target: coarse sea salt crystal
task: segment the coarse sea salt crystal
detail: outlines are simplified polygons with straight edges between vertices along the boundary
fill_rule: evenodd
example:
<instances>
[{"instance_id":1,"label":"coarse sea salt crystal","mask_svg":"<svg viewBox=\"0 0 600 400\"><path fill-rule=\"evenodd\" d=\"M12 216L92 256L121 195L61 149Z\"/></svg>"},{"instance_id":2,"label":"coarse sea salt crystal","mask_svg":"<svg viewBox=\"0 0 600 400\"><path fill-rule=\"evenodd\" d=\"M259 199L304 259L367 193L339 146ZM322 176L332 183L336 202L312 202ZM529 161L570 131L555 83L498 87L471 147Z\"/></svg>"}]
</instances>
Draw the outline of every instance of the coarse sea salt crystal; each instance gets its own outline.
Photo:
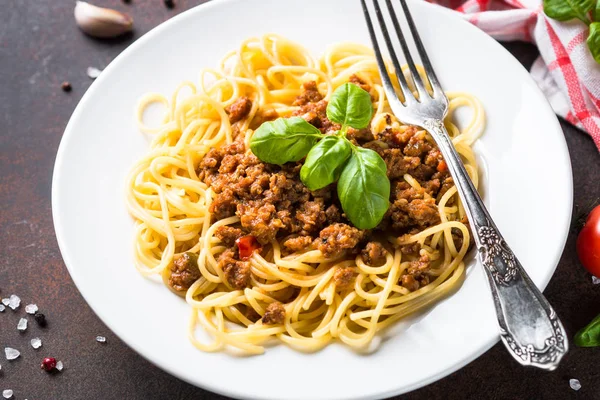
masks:
<instances>
[{"instance_id":1,"label":"coarse sea salt crystal","mask_svg":"<svg viewBox=\"0 0 600 400\"><path fill-rule=\"evenodd\" d=\"M106 337L102 336L97 336L96 339L97 342L102 343L106 343Z\"/></svg>"},{"instance_id":2,"label":"coarse sea salt crystal","mask_svg":"<svg viewBox=\"0 0 600 400\"><path fill-rule=\"evenodd\" d=\"M11 303L10 302L9 298L4 298L2 300L2 304L5 306L7 306Z\"/></svg>"},{"instance_id":3,"label":"coarse sea salt crystal","mask_svg":"<svg viewBox=\"0 0 600 400\"><path fill-rule=\"evenodd\" d=\"M13 294L13 295L10 296L8 306L13 310L15 310L20 306L21 300L19 297Z\"/></svg>"},{"instance_id":4,"label":"coarse sea salt crystal","mask_svg":"<svg viewBox=\"0 0 600 400\"><path fill-rule=\"evenodd\" d=\"M17 350L13 348L7 347L5 347L5 355L7 360L13 360L17 359L20 355L20 352Z\"/></svg>"},{"instance_id":5,"label":"coarse sea salt crystal","mask_svg":"<svg viewBox=\"0 0 600 400\"><path fill-rule=\"evenodd\" d=\"M21 318L18 323L17 328L20 331L24 331L27 329L28 321L27 319L23 318Z\"/></svg>"},{"instance_id":6,"label":"coarse sea salt crystal","mask_svg":"<svg viewBox=\"0 0 600 400\"><path fill-rule=\"evenodd\" d=\"M576 391L577 391L581 389L581 384L579 380L577 379L570 379L569 382L570 388Z\"/></svg>"},{"instance_id":7,"label":"coarse sea salt crystal","mask_svg":"<svg viewBox=\"0 0 600 400\"><path fill-rule=\"evenodd\" d=\"M36 337L36 338L31 339L30 343L33 348L36 349L40 348L42 346L42 342L40 338Z\"/></svg>"},{"instance_id":8,"label":"coarse sea salt crystal","mask_svg":"<svg viewBox=\"0 0 600 400\"><path fill-rule=\"evenodd\" d=\"M5 399L11 399L13 396L13 391L9 389L5 389L7 390L3 390L2 394Z\"/></svg>"},{"instance_id":9,"label":"coarse sea salt crystal","mask_svg":"<svg viewBox=\"0 0 600 400\"><path fill-rule=\"evenodd\" d=\"M101 74L102 70L99 69L94 67L88 67L86 71L86 73L90 79L95 79Z\"/></svg>"},{"instance_id":10,"label":"coarse sea salt crystal","mask_svg":"<svg viewBox=\"0 0 600 400\"><path fill-rule=\"evenodd\" d=\"M0 304L0 312L4 312L5 310L5 306L4 304Z\"/></svg>"},{"instance_id":11,"label":"coarse sea salt crystal","mask_svg":"<svg viewBox=\"0 0 600 400\"><path fill-rule=\"evenodd\" d=\"M600 284L600 279L595 276L592 276L592 283L595 285Z\"/></svg>"},{"instance_id":12,"label":"coarse sea salt crystal","mask_svg":"<svg viewBox=\"0 0 600 400\"><path fill-rule=\"evenodd\" d=\"M36 304L27 304L25 308L26 313L33 315L34 314L38 311L38 308Z\"/></svg>"},{"instance_id":13,"label":"coarse sea salt crystal","mask_svg":"<svg viewBox=\"0 0 600 400\"><path fill-rule=\"evenodd\" d=\"M58 361L55 368L59 371L62 371L64 367L63 363L61 362L63 361Z\"/></svg>"}]
</instances>

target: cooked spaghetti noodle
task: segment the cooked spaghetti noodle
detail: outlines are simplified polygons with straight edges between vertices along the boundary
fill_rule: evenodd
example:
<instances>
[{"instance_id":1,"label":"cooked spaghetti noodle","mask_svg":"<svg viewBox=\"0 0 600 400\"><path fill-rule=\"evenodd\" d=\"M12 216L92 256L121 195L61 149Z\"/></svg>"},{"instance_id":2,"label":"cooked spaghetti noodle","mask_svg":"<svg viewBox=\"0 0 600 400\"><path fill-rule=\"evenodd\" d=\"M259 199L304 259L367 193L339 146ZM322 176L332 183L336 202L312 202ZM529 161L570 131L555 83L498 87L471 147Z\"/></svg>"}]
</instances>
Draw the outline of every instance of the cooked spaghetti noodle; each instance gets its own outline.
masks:
<instances>
[{"instance_id":1,"label":"cooked spaghetti noodle","mask_svg":"<svg viewBox=\"0 0 600 400\"><path fill-rule=\"evenodd\" d=\"M281 234L266 243L245 262L249 276L241 286L230 280L220 261L229 246L216 234L225 227L244 228L242 212L222 218L211 212L216 193L198 167L211 149L220 149L237 141L243 141L245 154L250 153L248 143L258 122L265 119L265 110L278 117L289 117L300 109L294 102L303 92L303 83L314 81L321 96L327 101L335 88L352 79L359 79L368 89L373 100L374 112L369 129L375 143L384 131L419 136L434 156L436 148L431 138L422 131L402 124L392 115L382 87L372 50L359 44L340 44L331 46L318 61L303 47L273 34L244 41L238 49L227 54L217 69L201 70L199 83L182 82L170 98L154 93L144 96L138 104L137 115L140 131L154 135L149 153L134 166L127 179L127 204L135 222L135 265L143 275L161 274L167 286L184 297L192 312L189 328L190 340L202 351L215 351L231 347L253 354L263 353L265 342L274 337L302 351L316 351L336 339L354 348L367 347L378 332L404 317L441 298L460 285L465 275L464 257L468 250L470 241L468 225L456 191L439 155L438 169L446 185L439 190L434 179L424 180L407 173L393 181L396 186L417 194L419 201L434 205L437 223L395 229L393 225L360 235L378 238L379 262L368 260L367 254L348 247L328 257L315 245L307 242L303 249L285 248L284 241L297 235ZM471 146L482 132L484 124L483 108L475 98L465 93L447 93L450 103L446 126L474 184L478 184L477 164ZM173 265L185 254L197 256L197 270L184 272L194 278L190 287L172 286ZM166 109L164 120L158 127L148 127L143 121L144 112L150 103L162 103ZM471 109L471 121L460 129L451 121L456 109L464 106ZM242 97L249 99L243 118L232 123L231 107ZM199 324L213 339L208 343L197 338L195 329ZM269 304L281 304L275 311L275 323L268 321ZM338 278L339 270L351 273L344 286Z\"/></svg>"}]
</instances>

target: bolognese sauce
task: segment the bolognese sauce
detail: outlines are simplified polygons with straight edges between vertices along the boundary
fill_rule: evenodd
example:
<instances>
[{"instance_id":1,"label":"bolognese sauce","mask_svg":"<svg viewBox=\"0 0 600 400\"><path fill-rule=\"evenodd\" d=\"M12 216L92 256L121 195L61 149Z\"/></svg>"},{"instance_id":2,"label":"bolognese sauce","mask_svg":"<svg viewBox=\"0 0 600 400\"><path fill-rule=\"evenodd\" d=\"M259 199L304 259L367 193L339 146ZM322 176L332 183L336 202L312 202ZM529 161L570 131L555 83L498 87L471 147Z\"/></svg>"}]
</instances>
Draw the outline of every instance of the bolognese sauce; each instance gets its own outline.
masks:
<instances>
[{"instance_id":1,"label":"bolognese sauce","mask_svg":"<svg viewBox=\"0 0 600 400\"><path fill-rule=\"evenodd\" d=\"M215 196L209 208L214 221L237 215L241 222L235 226L220 226L214 234L230 249L221 256L220 262L231 286L239 289L248 285L250 270L240 256L234 242L244 236L250 235L263 245L277 239L283 239L284 252L297 252L309 249L318 249L327 257L337 257L345 252L362 253L364 262L372 266L385 260L385 247L372 239L383 233L397 236L422 230L440 222L436 201L453 183L437 145L423 132L412 126L402 131L391 128L389 124L382 132L372 134L370 129L350 131L348 137L353 143L376 151L385 161L391 185L390 208L381 223L374 230L363 230L353 227L342 211L334 185L312 192L300 181L301 162L278 165L264 163L245 147L245 135L238 130L231 144L210 150L200 163L197 172L200 179L213 189ZM300 116L327 135L339 129L339 125L329 121L326 114L327 102L319 92L316 83L311 81L304 84L302 91L293 104L300 107L293 115ZM402 285L412 291L429 282L427 275L429 263L420 260L416 266L407 269L401 279ZM248 98L238 98L227 110L231 123L243 121L252 106ZM421 187L417 190L405 181L404 174L409 174L417 180ZM370 87L354 74L349 81L368 91ZM413 244L404 251L416 254L419 250L419 244ZM186 285L178 284L176 290L187 289ZM270 109L270 119L275 117Z\"/></svg>"}]
</instances>

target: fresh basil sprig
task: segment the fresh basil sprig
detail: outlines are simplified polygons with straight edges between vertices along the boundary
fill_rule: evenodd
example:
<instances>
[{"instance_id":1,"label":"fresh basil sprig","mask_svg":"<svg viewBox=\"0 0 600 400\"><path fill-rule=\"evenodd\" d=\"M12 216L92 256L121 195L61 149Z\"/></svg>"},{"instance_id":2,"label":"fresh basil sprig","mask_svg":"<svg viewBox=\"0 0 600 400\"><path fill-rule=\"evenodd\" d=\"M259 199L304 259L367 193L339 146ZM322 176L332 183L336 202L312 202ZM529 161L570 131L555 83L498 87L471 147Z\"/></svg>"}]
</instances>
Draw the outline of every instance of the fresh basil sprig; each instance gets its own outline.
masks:
<instances>
[{"instance_id":1,"label":"fresh basil sprig","mask_svg":"<svg viewBox=\"0 0 600 400\"><path fill-rule=\"evenodd\" d=\"M341 125L341 130L331 135L322 136L317 129L299 117L284 119L263 123L254 134L250 142L251 151L261 160L268 163L281 164L292 161L297 161L307 156L300 172L301 181L311 190L317 190L337 181L338 198L347 217L359 229L371 229L379 224L389 207L390 183L386 173L387 168L383 159L374 151L357 146L350 142L345 135L348 128L362 129L368 127L373 111L370 94L358 86L350 83L345 83L334 91L326 109L327 117L332 121Z\"/></svg>"},{"instance_id":2,"label":"fresh basil sprig","mask_svg":"<svg viewBox=\"0 0 600 400\"><path fill-rule=\"evenodd\" d=\"M587 40L588 47L592 55L596 62L600 63L600 0L543 0L544 13L551 18L560 21L568 21L576 18L589 26L589 32Z\"/></svg>"},{"instance_id":3,"label":"fresh basil sprig","mask_svg":"<svg viewBox=\"0 0 600 400\"><path fill-rule=\"evenodd\" d=\"M291 118L280 118L274 121L263 123L254 133L250 143L250 147L253 153L262 161L273 164L283 164L287 162L298 161L307 155L310 150L322 136L319 130L305 120L299 117L293 117Z\"/></svg>"},{"instance_id":4,"label":"fresh basil sprig","mask_svg":"<svg viewBox=\"0 0 600 400\"><path fill-rule=\"evenodd\" d=\"M591 53L596 62L600 63L600 22L592 22L589 27L589 34L586 42Z\"/></svg>"},{"instance_id":5,"label":"fresh basil sprig","mask_svg":"<svg viewBox=\"0 0 600 400\"><path fill-rule=\"evenodd\" d=\"M543 5L545 14L550 18L561 21L567 21L576 18L589 25L590 21L588 14L595 6L594 0L544 0Z\"/></svg>"},{"instance_id":6,"label":"fresh basil sprig","mask_svg":"<svg viewBox=\"0 0 600 400\"><path fill-rule=\"evenodd\" d=\"M348 219L357 227L361 229L369 229L378 225L389 207L390 183L386 173L387 167L383 159L375 151L361 147L353 146L351 158L344 168L338 182L337 189L338 195Z\"/></svg>"},{"instance_id":7,"label":"fresh basil sprig","mask_svg":"<svg viewBox=\"0 0 600 400\"><path fill-rule=\"evenodd\" d=\"M352 152L352 148L350 142L344 138L337 136L326 136L310 150L302 167L300 173L300 177L303 183L312 191L320 189L336 181L339 177L345 164Z\"/></svg>"},{"instance_id":8,"label":"fresh basil sprig","mask_svg":"<svg viewBox=\"0 0 600 400\"><path fill-rule=\"evenodd\" d=\"M589 324L575 334L574 341L577 346L584 347L595 347L600 346L600 314L589 323Z\"/></svg>"},{"instance_id":9,"label":"fresh basil sprig","mask_svg":"<svg viewBox=\"0 0 600 400\"><path fill-rule=\"evenodd\" d=\"M328 119L342 125L342 132L348 126L358 129L367 127L371 119L373 109L370 94L355 84L346 83L338 88L334 93L330 101L326 110Z\"/></svg>"}]
</instances>

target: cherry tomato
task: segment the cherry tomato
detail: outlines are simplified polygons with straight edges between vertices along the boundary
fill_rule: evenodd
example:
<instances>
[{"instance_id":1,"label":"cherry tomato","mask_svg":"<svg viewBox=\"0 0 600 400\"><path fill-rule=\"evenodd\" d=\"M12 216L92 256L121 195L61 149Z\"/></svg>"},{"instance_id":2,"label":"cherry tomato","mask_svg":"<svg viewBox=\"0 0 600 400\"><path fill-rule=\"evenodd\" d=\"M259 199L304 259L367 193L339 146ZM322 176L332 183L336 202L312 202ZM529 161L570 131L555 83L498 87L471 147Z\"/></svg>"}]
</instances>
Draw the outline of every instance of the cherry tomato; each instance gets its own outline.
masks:
<instances>
[{"instance_id":1,"label":"cherry tomato","mask_svg":"<svg viewBox=\"0 0 600 400\"><path fill-rule=\"evenodd\" d=\"M240 238L236 240L236 245L238 246L240 258L243 260L248 260L257 249L258 251L261 247L260 244L256 238L252 235L248 235Z\"/></svg>"},{"instance_id":2,"label":"cherry tomato","mask_svg":"<svg viewBox=\"0 0 600 400\"><path fill-rule=\"evenodd\" d=\"M578 256L582 264L590 273L599 278L600 278L600 206L596 206L588 216L583 228L579 234L576 245Z\"/></svg>"}]
</instances>

